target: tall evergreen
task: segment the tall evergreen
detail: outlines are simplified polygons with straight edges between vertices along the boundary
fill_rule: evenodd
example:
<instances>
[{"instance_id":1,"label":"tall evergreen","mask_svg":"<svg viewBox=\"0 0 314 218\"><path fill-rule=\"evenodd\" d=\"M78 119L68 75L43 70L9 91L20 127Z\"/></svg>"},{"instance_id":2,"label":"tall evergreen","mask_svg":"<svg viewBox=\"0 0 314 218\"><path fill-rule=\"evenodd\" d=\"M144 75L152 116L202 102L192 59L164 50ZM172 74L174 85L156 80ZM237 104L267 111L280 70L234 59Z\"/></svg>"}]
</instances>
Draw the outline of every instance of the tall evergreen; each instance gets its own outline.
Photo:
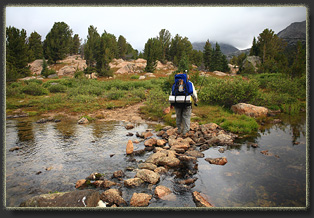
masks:
<instances>
[{"instance_id":1,"label":"tall evergreen","mask_svg":"<svg viewBox=\"0 0 314 218\"><path fill-rule=\"evenodd\" d=\"M261 71L267 73L273 73L282 72L285 67L282 64L283 52L286 46L286 43L274 33L274 31L269 29L265 29L258 37L257 45L262 64L261 65Z\"/></svg>"},{"instance_id":2,"label":"tall evergreen","mask_svg":"<svg viewBox=\"0 0 314 218\"><path fill-rule=\"evenodd\" d=\"M127 47L127 43L125 37L124 38L121 34L118 39L118 44L119 54L119 58L126 59Z\"/></svg>"},{"instance_id":3,"label":"tall evergreen","mask_svg":"<svg viewBox=\"0 0 314 218\"><path fill-rule=\"evenodd\" d=\"M259 50L256 40L256 39L254 36L252 46L250 50L250 56L258 56L259 54Z\"/></svg>"},{"instance_id":4,"label":"tall evergreen","mask_svg":"<svg viewBox=\"0 0 314 218\"><path fill-rule=\"evenodd\" d=\"M42 44L41 37L35 30L34 33L33 31L28 39L29 53L29 62L31 62L37 59L41 59L43 56L43 48Z\"/></svg>"},{"instance_id":5,"label":"tall evergreen","mask_svg":"<svg viewBox=\"0 0 314 218\"><path fill-rule=\"evenodd\" d=\"M143 55L145 60L146 58L147 62L145 70L147 72L154 72L155 70L158 58L159 57L161 56L162 51L161 46L161 42L156 38L151 38L146 42L144 50L144 54Z\"/></svg>"},{"instance_id":6,"label":"tall evergreen","mask_svg":"<svg viewBox=\"0 0 314 218\"><path fill-rule=\"evenodd\" d=\"M88 29L88 34L86 43L84 49L86 64L90 67L95 65L96 63L96 51L98 51L99 47L99 42L100 36L97 31L97 27L95 27L91 25Z\"/></svg>"},{"instance_id":7,"label":"tall evergreen","mask_svg":"<svg viewBox=\"0 0 314 218\"><path fill-rule=\"evenodd\" d=\"M203 54L203 60L205 68L205 70L209 71L210 69L211 71L212 55L213 51L211 45L211 43L207 40L204 47Z\"/></svg>"},{"instance_id":8,"label":"tall evergreen","mask_svg":"<svg viewBox=\"0 0 314 218\"><path fill-rule=\"evenodd\" d=\"M169 55L169 49L170 45L171 35L169 31L165 29L162 29L159 33L158 39L161 43L162 54L161 55L160 60L162 63L166 63L166 61Z\"/></svg>"},{"instance_id":9,"label":"tall evergreen","mask_svg":"<svg viewBox=\"0 0 314 218\"><path fill-rule=\"evenodd\" d=\"M176 67L177 66L178 66L180 60L181 60L183 52L187 55L188 59L189 58L191 57L193 48L191 43L188 39L187 37L182 38L180 35L176 34L176 35L171 41L170 50L169 48L170 59Z\"/></svg>"},{"instance_id":10,"label":"tall evergreen","mask_svg":"<svg viewBox=\"0 0 314 218\"><path fill-rule=\"evenodd\" d=\"M70 54L77 54L79 53L79 49L81 45L81 39L80 39L78 34L75 34L71 40Z\"/></svg>"},{"instance_id":11,"label":"tall evergreen","mask_svg":"<svg viewBox=\"0 0 314 218\"><path fill-rule=\"evenodd\" d=\"M66 23L62 22L55 22L52 28L49 33L48 33L44 42L44 49L45 57L48 58L48 62L51 62L56 63L57 60L61 60L65 58L67 54L69 54L70 50L71 40L72 31L68 25Z\"/></svg>"},{"instance_id":12,"label":"tall evergreen","mask_svg":"<svg viewBox=\"0 0 314 218\"><path fill-rule=\"evenodd\" d=\"M300 77L306 75L306 54L305 49L301 42L299 41L298 41L296 46L296 50L294 53L294 57L295 57L292 64L291 69L291 76L292 78L296 77Z\"/></svg>"},{"instance_id":13,"label":"tall evergreen","mask_svg":"<svg viewBox=\"0 0 314 218\"><path fill-rule=\"evenodd\" d=\"M23 28L20 32L20 30L14 27L10 26L6 28L6 80L9 81L13 81L19 78L27 76L31 73L28 67L28 59L29 51L28 46L26 43L26 32Z\"/></svg>"}]
</instances>

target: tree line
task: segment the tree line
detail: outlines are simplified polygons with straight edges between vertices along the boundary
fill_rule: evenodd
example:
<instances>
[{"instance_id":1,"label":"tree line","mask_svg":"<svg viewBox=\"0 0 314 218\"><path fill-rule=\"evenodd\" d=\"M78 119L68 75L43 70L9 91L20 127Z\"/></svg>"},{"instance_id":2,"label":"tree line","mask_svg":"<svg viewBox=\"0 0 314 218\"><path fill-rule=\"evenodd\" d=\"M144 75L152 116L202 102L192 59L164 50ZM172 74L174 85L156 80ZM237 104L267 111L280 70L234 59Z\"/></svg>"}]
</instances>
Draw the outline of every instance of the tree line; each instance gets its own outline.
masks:
<instances>
[{"instance_id":1,"label":"tree line","mask_svg":"<svg viewBox=\"0 0 314 218\"><path fill-rule=\"evenodd\" d=\"M95 71L101 76L105 76L109 70L109 62L114 58L137 58L138 54L138 51L133 49L123 36L120 35L118 39L112 34L105 32L100 36L95 27L91 26L88 29L88 33L87 40L82 44L78 34L74 34L71 28L65 22L55 22L49 33L47 35L43 42L42 37L35 31L33 31L28 38L25 29L20 30L10 26L6 28L6 81L14 81L19 78L25 77L30 75L28 64L29 63L37 59L43 59L44 65L46 67L46 59L49 65L63 59L68 55L81 54L84 59L85 57L88 67L85 72Z\"/></svg>"},{"instance_id":2,"label":"tree line","mask_svg":"<svg viewBox=\"0 0 314 218\"><path fill-rule=\"evenodd\" d=\"M148 39L145 45L143 53L139 52L135 49L127 42L126 38L120 35L117 40L116 36L105 31L100 35L94 26L89 26L87 39L82 44L78 34L74 34L70 27L65 22L55 22L52 28L43 42L40 35L34 30L28 38L24 29L20 30L11 26L6 28L6 81L14 81L19 78L29 76L30 72L27 64L37 59L44 59L44 65L47 58L49 64L55 63L59 60L64 59L67 55L80 54L86 61L88 67L85 69L85 73L97 72L101 76L108 76L112 75L109 65L113 58L132 59L143 58L147 60L145 71L154 72L158 60L163 63L170 61L181 71L191 69L192 65L196 65L200 69L208 71L217 71L229 72L227 57L222 53L218 43L214 46L207 40L202 51L195 50L187 37L183 37L177 34L173 37L168 30L162 29L156 37ZM258 73L284 73L292 77L305 75L306 69L306 58L305 45L301 43L291 47L281 39L272 30L266 29L256 38L254 37L251 49L249 55L259 56L262 62L258 67ZM239 66L241 71L244 72L243 68L246 56L243 52L238 56L234 56L230 62ZM253 69L247 68L245 72L252 73L257 73Z\"/></svg>"},{"instance_id":3,"label":"tree line","mask_svg":"<svg viewBox=\"0 0 314 218\"><path fill-rule=\"evenodd\" d=\"M293 45L288 45L284 40L280 38L275 34L273 30L269 29L265 29L257 38L257 40L255 36L253 39L252 46L249 53L250 56L256 56L260 58L261 62L257 67L258 69L256 73L278 73L285 74L292 78L296 77L300 77L306 75L306 53L305 44L299 41ZM244 62L247 56L244 52L238 56L233 57L230 62L239 66L240 72L247 73L254 73L253 67ZM246 65L246 69L244 69L244 65Z\"/></svg>"},{"instance_id":4,"label":"tree line","mask_svg":"<svg viewBox=\"0 0 314 218\"><path fill-rule=\"evenodd\" d=\"M153 72L155 69L157 62L165 63L170 60L174 65L178 67L178 71L180 71L192 69L192 65L195 65L204 70L211 71L215 71L215 70L227 72L229 71L228 66L228 62L226 56L221 52L219 44L217 42L215 48L209 43L208 39L206 43L203 51L194 50L192 44L187 37L183 37L177 34L172 38L170 33L167 29L162 29L159 33L157 37L151 38L146 42L144 50L143 57L147 60L146 71Z\"/></svg>"}]
</instances>

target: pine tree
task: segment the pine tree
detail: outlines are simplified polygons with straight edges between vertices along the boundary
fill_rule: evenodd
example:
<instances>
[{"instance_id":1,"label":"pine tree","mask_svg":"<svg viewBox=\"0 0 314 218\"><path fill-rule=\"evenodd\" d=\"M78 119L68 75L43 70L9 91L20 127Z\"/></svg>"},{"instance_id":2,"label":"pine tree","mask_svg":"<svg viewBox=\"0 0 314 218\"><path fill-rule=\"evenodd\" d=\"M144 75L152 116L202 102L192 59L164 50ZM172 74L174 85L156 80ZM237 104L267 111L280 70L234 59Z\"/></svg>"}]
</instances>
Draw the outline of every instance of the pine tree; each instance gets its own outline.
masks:
<instances>
[{"instance_id":1,"label":"pine tree","mask_svg":"<svg viewBox=\"0 0 314 218\"><path fill-rule=\"evenodd\" d=\"M259 54L259 50L256 40L256 39L254 36L252 46L250 50L250 56L258 56Z\"/></svg>"},{"instance_id":2,"label":"pine tree","mask_svg":"<svg viewBox=\"0 0 314 218\"><path fill-rule=\"evenodd\" d=\"M119 58L125 59L126 58L127 48L127 43L125 37L124 38L121 34L118 39L118 44L119 54Z\"/></svg>"},{"instance_id":3,"label":"pine tree","mask_svg":"<svg viewBox=\"0 0 314 218\"><path fill-rule=\"evenodd\" d=\"M97 28L96 28L91 25L88 29L88 34L86 43L84 49L86 63L88 67L91 67L95 65L96 63L96 52L98 51L100 36L97 31Z\"/></svg>"},{"instance_id":4,"label":"pine tree","mask_svg":"<svg viewBox=\"0 0 314 218\"><path fill-rule=\"evenodd\" d=\"M188 58L186 54L185 53L184 51L179 62L178 67L178 71L180 72L184 72L185 70L189 70L190 68L190 63Z\"/></svg>"},{"instance_id":5,"label":"pine tree","mask_svg":"<svg viewBox=\"0 0 314 218\"><path fill-rule=\"evenodd\" d=\"M70 54L77 54L79 53L79 49L81 45L81 39L80 39L78 34L75 34L71 40Z\"/></svg>"},{"instance_id":6,"label":"pine tree","mask_svg":"<svg viewBox=\"0 0 314 218\"><path fill-rule=\"evenodd\" d=\"M280 72L283 67L280 63L281 63L282 57L281 53L282 54L286 46L286 43L275 34L273 30L265 29L258 37L257 45L261 59L262 64L261 65L261 70L264 72L273 73Z\"/></svg>"},{"instance_id":7,"label":"pine tree","mask_svg":"<svg viewBox=\"0 0 314 218\"><path fill-rule=\"evenodd\" d=\"M13 81L19 78L27 76L31 73L28 67L28 57L29 53L28 46L26 43L26 32L23 28L20 32L20 30L14 27L10 26L6 28L6 80L9 81Z\"/></svg>"},{"instance_id":8,"label":"pine tree","mask_svg":"<svg viewBox=\"0 0 314 218\"><path fill-rule=\"evenodd\" d=\"M158 41L159 40L161 42L162 52L160 59L160 60L162 63L166 63L166 61L169 55L169 49L170 45L171 35L169 31L165 29L162 29L159 33Z\"/></svg>"},{"instance_id":9,"label":"pine tree","mask_svg":"<svg viewBox=\"0 0 314 218\"><path fill-rule=\"evenodd\" d=\"M37 59L39 59L43 57L43 48L41 40L41 37L35 30L30 36L28 39L28 44L30 53L29 58L29 62L31 62Z\"/></svg>"},{"instance_id":10,"label":"pine tree","mask_svg":"<svg viewBox=\"0 0 314 218\"><path fill-rule=\"evenodd\" d=\"M300 77L304 75L306 75L306 53L304 48L303 47L302 43L299 41L298 41L296 46L295 57L293 63L291 67L291 76L292 78L296 77Z\"/></svg>"},{"instance_id":11,"label":"pine tree","mask_svg":"<svg viewBox=\"0 0 314 218\"><path fill-rule=\"evenodd\" d=\"M150 38L145 45L144 52L144 59L148 60L147 61L146 67L145 70L147 72L154 72L157 64L158 57L160 57L162 53L162 51L161 42L156 38Z\"/></svg>"},{"instance_id":12,"label":"pine tree","mask_svg":"<svg viewBox=\"0 0 314 218\"><path fill-rule=\"evenodd\" d=\"M174 62L172 63L176 66L178 66L180 60L181 60L183 52L185 52L185 53L189 59L191 58L192 54L193 47L191 43L186 36L183 38L177 34L176 35L171 41L170 50L169 48L170 60Z\"/></svg>"},{"instance_id":13,"label":"pine tree","mask_svg":"<svg viewBox=\"0 0 314 218\"><path fill-rule=\"evenodd\" d=\"M209 40L207 40L204 47L203 54L203 60L205 68L205 70L209 71L211 68L212 59L212 55L213 51L210 43Z\"/></svg>"},{"instance_id":14,"label":"pine tree","mask_svg":"<svg viewBox=\"0 0 314 218\"><path fill-rule=\"evenodd\" d=\"M49 33L48 33L44 42L44 49L45 57L48 58L48 62L51 62L56 63L57 60L61 60L65 58L67 54L69 54L70 50L71 40L72 31L68 25L66 23L62 22L55 22L53 26Z\"/></svg>"}]
</instances>

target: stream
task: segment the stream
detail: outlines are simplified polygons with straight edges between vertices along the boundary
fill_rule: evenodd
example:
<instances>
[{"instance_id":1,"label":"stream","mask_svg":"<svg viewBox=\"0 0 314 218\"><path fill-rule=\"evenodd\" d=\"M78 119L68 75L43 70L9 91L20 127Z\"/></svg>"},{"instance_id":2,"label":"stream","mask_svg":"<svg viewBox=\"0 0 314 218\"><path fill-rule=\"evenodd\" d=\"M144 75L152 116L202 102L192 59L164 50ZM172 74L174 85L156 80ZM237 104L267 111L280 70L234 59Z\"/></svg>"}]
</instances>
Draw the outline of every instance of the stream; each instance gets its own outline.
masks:
<instances>
[{"instance_id":1,"label":"stream","mask_svg":"<svg viewBox=\"0 0 314 218\"><path fill-rule=\"evenodd\" d=\"M153 197L150 202L149 207L196 207L191 196L194 190L204 194L209 202L216 207L306 207L307 185L307 156L306 133L306 117L304 113L296 116L278 115L282 123L265 125L257 134L237 140L238 146L225 148L223 154L217 150L222 147L212 147L203 152L206 157L198 159L198 172L193 176L197 179L193 188L185 188L175 183L175 175L168 173L160 178L158 185L163 185L170 188L173 192L173 198L166 200L157 199ZM35 123L40 118L31 117L27 118L6 119L5 177L6 207L18 207L20 203L34 196L42 194L75 190L76 181L83 179L95 172L103 173L108 180L116 170L121 170L125 172L125 179L134 177L135 173L126 169L136 169L138 164L144 161L152 152L147 151L144 155L131 157L125 154L126 145L128 140L141 140L135 136L136 132L142 133L148 129L154 129L153 124L136 124L134 129L126 130L124 121L96 122L85 125L79 125L76 121L63 119L59 122ZM123 198L128 202L134 191L153 194L154 186L149 186L132 189L122 187ZM203 159L207 158L226 157L229 162L223 166L209 164ZM144 149L144 141L134 145L134 150ZM250 147L250 143L258 144L257 148ZM19 150L9 151L13 147L19 147ZM126 136L130 131L134 136ZM268 150L267 155L260 152Z\"/></svg>"}]
</instances>

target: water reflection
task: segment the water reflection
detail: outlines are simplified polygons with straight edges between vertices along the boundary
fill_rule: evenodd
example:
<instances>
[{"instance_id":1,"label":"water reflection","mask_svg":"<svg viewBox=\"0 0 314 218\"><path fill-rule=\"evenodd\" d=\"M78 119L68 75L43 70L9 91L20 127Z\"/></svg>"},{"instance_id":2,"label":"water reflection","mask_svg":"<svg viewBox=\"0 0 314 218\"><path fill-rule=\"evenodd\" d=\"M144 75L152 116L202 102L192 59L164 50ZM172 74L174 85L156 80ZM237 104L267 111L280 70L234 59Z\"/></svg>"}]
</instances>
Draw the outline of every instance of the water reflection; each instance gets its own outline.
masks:
<instances>
[{"instance_id":1,"label":"water reflection","mask_svg":"<svg viewBox=\"0 0 314 218\"><path fill-rule=\"evenodd\" d=\"M33 128L32 123L30 120L17 120L16 129L17 127L18 137L20 142L24 142L28 141L33 142L34 140Z\"/></svg>"}]
</instances>

